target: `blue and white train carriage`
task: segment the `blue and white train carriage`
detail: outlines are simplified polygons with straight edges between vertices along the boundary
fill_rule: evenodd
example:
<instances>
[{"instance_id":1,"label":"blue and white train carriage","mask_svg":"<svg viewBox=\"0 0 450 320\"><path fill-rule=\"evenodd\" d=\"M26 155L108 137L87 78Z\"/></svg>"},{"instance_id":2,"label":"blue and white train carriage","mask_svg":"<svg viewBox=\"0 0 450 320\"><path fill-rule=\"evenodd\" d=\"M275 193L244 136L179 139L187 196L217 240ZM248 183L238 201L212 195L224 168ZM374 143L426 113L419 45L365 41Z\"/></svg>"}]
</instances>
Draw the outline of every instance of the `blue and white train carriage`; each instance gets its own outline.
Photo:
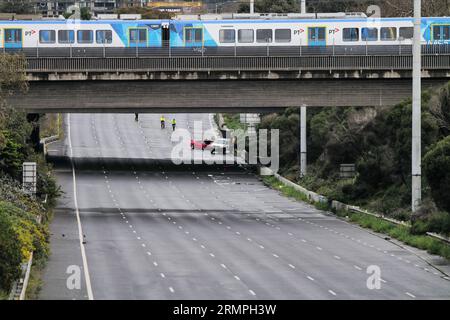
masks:
<instances>
[{"instance_id":1,"label":"blue and white train carriage","mask_svg":"<svg viewBox=\"0 0 450 320\"><path fill-rule=\"evenodd\" d=\"M413 18L384 18L377 20L364 17L346 17L344 18L306 19L261 19L181 20L113 20L81 21L66 20L18 21L0 21L0 47L6 49L85 47L110 47L125 48L144 47L155 48L169 46L173 48L206 47L214 48L238 46L243 47L280 46L286 47L295 46L367 46L372 45L383 46L403 44L411 44L413 33ZM430 18L422 18L422 43L427 44L450 44L450 18Z\"/></svg>"}]
</instances>

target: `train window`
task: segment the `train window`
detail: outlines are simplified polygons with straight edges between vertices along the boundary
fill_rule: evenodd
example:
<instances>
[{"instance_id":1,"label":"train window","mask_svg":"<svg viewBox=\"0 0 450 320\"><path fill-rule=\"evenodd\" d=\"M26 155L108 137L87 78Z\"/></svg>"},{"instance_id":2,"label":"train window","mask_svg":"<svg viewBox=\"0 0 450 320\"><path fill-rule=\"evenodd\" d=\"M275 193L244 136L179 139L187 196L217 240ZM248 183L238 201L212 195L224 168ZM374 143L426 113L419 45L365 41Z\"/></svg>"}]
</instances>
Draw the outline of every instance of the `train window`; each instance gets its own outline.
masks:
<instances>
[{"instance_id":1,"label":"train window","mask_svg":"<svg viewBox=\"0 0 450 320\"><path fill-rule=\"evenodd\" d=\"M186 28L185 31L185 39L186 43L191 43L202 42L203 40L203 29L201 28Z\"/></svg>"},{"instance_id":2,"label":"train window","mask_svg":"<svg viewBox=\"0 0 450 320\"><path fill-rule=\"evenodd\" d=\"M275 42L282 43L291 42L291 29L276 29L275 32Z\"/></svg>"},{"instance_id":3,"label":"train window","mask_svg":"<svg viewBox=\"0 0 450 320\"><path fill-rule=\"evenodd\" d=\"M238 30L238 42L241 43L253 43L254 41L254 30L250 29L242 29Z\"/></svg>"},{"instance_id":4,"label":"train window","mask_svg":"<svg viewBox=\"0 0 450 320\"><path fill-rule=\"evenodd\" d=\"M7 43L18 43L22 42L22 30L20 29L5 29L4 32L4 42Z\"/></svg>"},{"instance_id":5,"label":"train window","mask_svg":"<svg viewBox=\"0 0 450 320\"><path fill-rule=\"evenodd\" d=\"M344 28L343 31L343 41L346 42L355 41L359 41L359 29L357 28Z\"/></svg>"},{"instance_id":6,"label":"train window","mask_svg":"<svg viewBox=\"0 0 450 320\"><path fill-rule=\"evenodd\" d=\"M271 43L273 38L272 31L272 29L257 29L256 35L256 39L258 43Z\"/></svg>"},{"instance_id":7,"label":"train window","mask_svg":"<svg viewBox=\"0 0 450 320\"><path fill-rule=\"evenodd\" d=\"M235 41L235 30L229 29L221 29L219 32L219 39L221 43L234 43Z\"/></svg>"},{"instance_id":8,"label":"train window","mask_svg":"<svg viewBox=\"0 0 450 320\"><path fill-rule=\"evenodd\" d=\"M399 38L402 40L409 39L413 39L414 33L414 28L412 27L400 27L399 30Z\"/></svg>"},{"instance_id":9,"label":"train window","mask_svg":"<svg viewBox=\"0 0 450 320\"><path fill-rule=\"evenodd\" d=\"M74 31L72 30L59 30L58 33L58 42L64 44L68 44L73 43L75 42Z\"/></svg>"},{"instance_id":10,"label":"train window","mask_svg":"<svg viewBox=\"0 0 450 320\"><path fill-rule=\"evenodd\" d=\"M450 26L444 25L439 25L437 26L433 26L433 39L436 40L444 41L446 40L450 40Z\"/></svg>"},{"instance_id":11,"label":"train window","mask_svg":"<svg viewBox=\"0 0 450 320\"><path fill-rule=\"evenodd\" d=\"M112 31L108 30L97 30L96 33L96 41L97 43L108 44L112 43Z\"/></svg>"},{"instance_id":12,"label":"train window","mask_svg":"<svg viewBox=\"0 0 450 320\"><path fill-rule=\"evenodd\" d=\"M361 31L362 41L378 41L378 29L376 28L362 28Z\"/></svg>"},{"instance_id":13,"label":"train window","mask_svg":"<svg viewBox=\"0 0 450 320\"><path fill-rule=\"evenodd\" d=\"M41 43L48 44L55 43L56 41L56 32L53 30L40 30L39 33L39 42Z\"/></svg>"},{"instance_id":14,"label":"train window","mask_svg":"<svg viewBox=\"0 0 450 320\"><path fill-rule=\"evenodd\" d=\"M139 28L141 29L134 28L136 29L130 29L129 32L129 39L131 43L143 43L147 42L147 30L145 29Z\"/></svg>"},{"instance_id":15,"label":"train window","mask_svg":"<svg viewBox=\"0 0 450 320\"><path fill-rule=\"evenodd\" d=\"M77 33L77 42L80 43L93 43L93 31L91 30L78 30Z\"/></svg>"},{"instance_id":16,"label":"train window","mask_svg":"<svg viewBox=\"0 0 450 320\"><path fill-rule=\"evenodd\" d=\"M380 30L380 39L383 41L395 41L397 38L397 29L394 27L382 27Z\"/></svg>"}]
</instances>

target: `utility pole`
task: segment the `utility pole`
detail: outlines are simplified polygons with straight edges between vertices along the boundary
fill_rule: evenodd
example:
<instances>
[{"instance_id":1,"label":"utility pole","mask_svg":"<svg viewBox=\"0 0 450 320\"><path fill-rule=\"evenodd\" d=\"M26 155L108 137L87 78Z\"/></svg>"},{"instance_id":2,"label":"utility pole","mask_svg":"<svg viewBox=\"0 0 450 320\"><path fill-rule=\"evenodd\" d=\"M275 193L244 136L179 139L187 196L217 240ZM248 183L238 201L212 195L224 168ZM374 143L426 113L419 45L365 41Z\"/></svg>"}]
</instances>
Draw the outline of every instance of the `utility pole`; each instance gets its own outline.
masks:
<instances>
[{"instance_id":1,"label":"utility pole","mask_svg":"<svg viewBox=\"0 0 450 320\"><path fill-rule=\"evenodd\" d=\"M412 105L412 209L413 215L420 208L421 202L421 0L414 0L414 28L413 51L413 89L412 96L413 94Z\"/></svg>"},{"instance_id":2,"label":"utility pole","mask_svg":"<svg viewBox=\"0 0 450 320\"><path fill-rule=\"evenodd\" d=\"M300 162L300 177L302 177L306 176L307 172L307 149L306 126L306 122L307 110L306 105L302 105L300 108Z\"/></svg>"},{"instance_id":3,"label":"utility pole","mask_svg":"<svg viewBox=\"0 0 450 320\"><path fill-rule=\"evenodd\" d=\"M306 0L301 0L301 13L304 14L306 13Z\"/></svg>"},{"instance_id":4,"label":"utility pole","mask_svg":"<svg viewBox=\"0 0 450 320\"><path fill-rule=\"evenodd\" d=\"M300 108L300 164L300 176L301 178L307 175L307 154L306 123L307 109L306 105L302 105ZM306 13L306 0L301 0L300 7L302 15Z\"/></svg>"}]
</instances>

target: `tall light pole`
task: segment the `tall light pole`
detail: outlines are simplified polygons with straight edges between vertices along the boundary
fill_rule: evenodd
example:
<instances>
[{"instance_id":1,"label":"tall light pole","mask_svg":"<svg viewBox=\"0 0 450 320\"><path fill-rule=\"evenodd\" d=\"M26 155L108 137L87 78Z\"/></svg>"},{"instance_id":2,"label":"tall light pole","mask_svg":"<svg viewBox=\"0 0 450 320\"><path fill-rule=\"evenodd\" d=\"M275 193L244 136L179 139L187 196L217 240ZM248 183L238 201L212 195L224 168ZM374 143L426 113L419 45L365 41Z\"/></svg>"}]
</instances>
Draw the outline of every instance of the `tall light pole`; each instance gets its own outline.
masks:
<instances>
[{"instance_id":1,"label":"tall light pole","mask_svg":"<svg viewBox=\"0 0 450 320\"><path fill-rule=\"evenodd\" d=\"M421 0L414 0L414 27L413 50L413 89L412 96L413 94L412 109L412 210L413 214L420 208L421 202Z\"/></svg>"},{"instance_id":2,"label":"tall light pole","mask_svg":"<svg viewBox=\"0 0 450 320\"><path fill-rule=\"evenodd\" d=\"M306 131L307 133L306 126L307 107L304 103L300 108L300 150L300 178L305 177L307 173L307 143ZM306 0L301 0L300 5L300 9L302 14L306 14Z\"/></svg>"},{"instance_id":3,"label":"tall light pole","mask_svg":"<svg viewBox=\"0 0 450 320\"><path fill-rule=\"evenodd\" d=\"M306 0L301 0L301 12L302 14L306 13Z\"/></svg>"}]
</instances>

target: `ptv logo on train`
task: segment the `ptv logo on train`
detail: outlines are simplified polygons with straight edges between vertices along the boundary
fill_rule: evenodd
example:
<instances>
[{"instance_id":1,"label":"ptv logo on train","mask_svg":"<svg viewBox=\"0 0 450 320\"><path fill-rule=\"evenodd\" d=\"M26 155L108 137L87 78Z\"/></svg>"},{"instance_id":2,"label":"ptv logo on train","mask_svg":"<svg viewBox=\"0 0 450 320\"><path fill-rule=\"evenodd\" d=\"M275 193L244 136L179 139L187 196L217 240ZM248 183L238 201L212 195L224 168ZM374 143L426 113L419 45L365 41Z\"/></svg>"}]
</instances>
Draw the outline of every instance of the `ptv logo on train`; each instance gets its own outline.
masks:
<instances>
[{"instance_id":1,"label":"ptv logo on train","mask_svg":"<svg viewBox=\"0 0 450 320\"><path fill-rule=\"evenodd\" d=\"M305 30L301 28L297 30L294 30L294 35L298 35L304 33L305 31Z\"/></svg>"},{"instance_id":2,"label":"ptv logo on train","mask_svg":"<svg viewBox=\"0 0 450 320\"><path fill-rule=\"evenodd\" d=\"M338 28L334 28L336 29L330 29L329 32L328 30L329 34L335 34L339 32L341 30Z\"/></svg>"},{"instance_id":3,"label":"ptv logo on train","mask_svg":"<svg viewBox=\"0 0 450 320\"><path fill-rule=\"evenodd\" d=\"M36 32L35 30L27 30L29 31L25 31L24 34L26 36L31 36L37 33Z\"/></svg>"}]
</instances>

